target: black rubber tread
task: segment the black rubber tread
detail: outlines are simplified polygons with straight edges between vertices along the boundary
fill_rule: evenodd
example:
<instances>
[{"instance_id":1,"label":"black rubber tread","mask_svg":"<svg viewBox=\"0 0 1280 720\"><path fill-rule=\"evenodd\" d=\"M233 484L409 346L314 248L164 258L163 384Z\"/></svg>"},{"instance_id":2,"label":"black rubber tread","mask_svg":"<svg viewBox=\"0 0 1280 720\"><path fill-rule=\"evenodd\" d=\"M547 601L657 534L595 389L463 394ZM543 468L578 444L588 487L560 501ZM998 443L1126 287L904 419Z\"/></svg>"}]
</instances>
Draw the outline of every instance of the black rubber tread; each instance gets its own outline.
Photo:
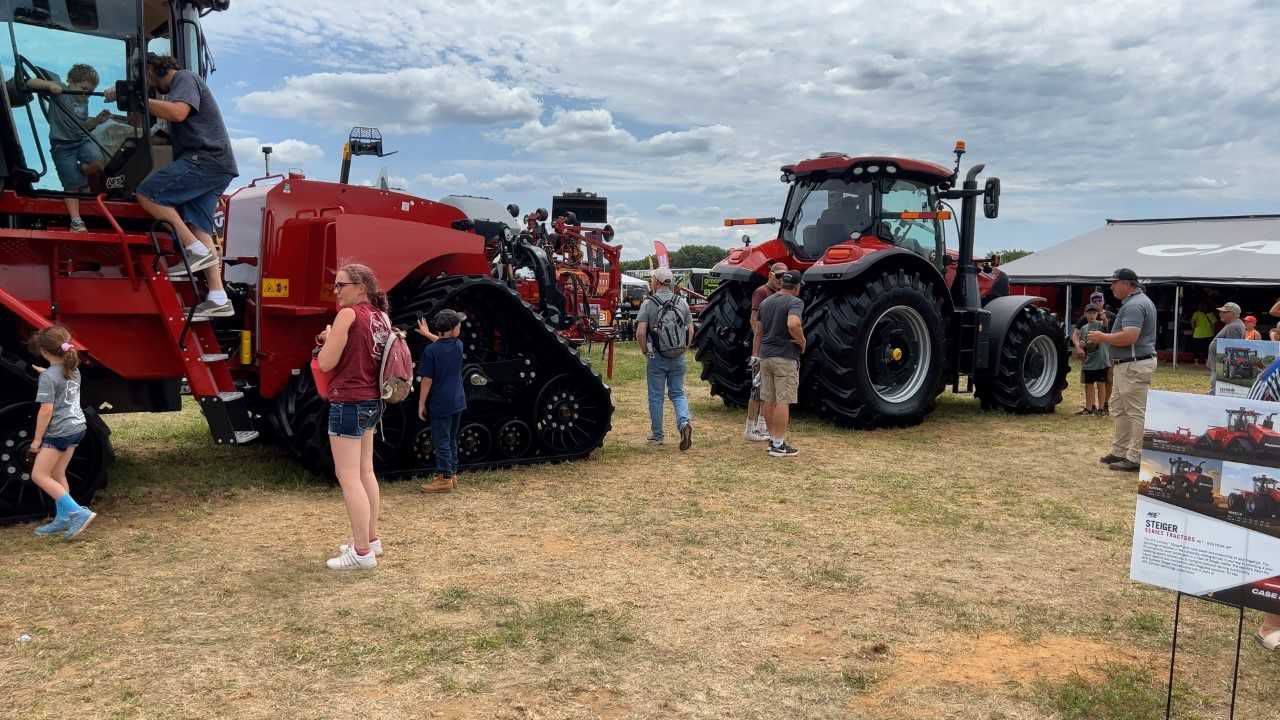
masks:
<instances>
[{"instance_id":1,"label":"black rubber tread","mask_svg":"<svg viewBox=\"0 0 1280 720\"><path fill-rule=\"evenodd\" d=\"M800 382L801 400L805 407L838 424L862 429L912 426L920 423L935 407L938 388L942 385L946 351L946 326L940 314L945 302L940 290L919 274L900 269L889 269L882 272L872 272L849 282L820 287L806 298L805 322L806 352L802 361ZM932 345L930 366L924 382L915 396L901 403L885 403L873 390L866 366L867 346L875 317L894 306L907 306L919 312L929 330Z\"/></svg>"},{"instance_id":2,"label":"black rubber tread","mask_svg":"<svg viewBox=\"0 0 1280 720\"><path fill-rule=\"evenodd\" d=\"M33 401L23 401L0 409L0 525L46 518L52 514L54 506L50 498L29 479L22 477L27 472L22 464L35 426L35 420L39 405ZM80 504L89 504L98 492L108 484L108 468L114 460L109 428L92 408L84 408L87 427L85 438L77 448L67 472L72 497Z\"/></svg>"},{"instance_id":3,"label":"black rubber tread","mask_svg":"<svg viewBox=\"0 0 1280 720\"><path fill-rule=\"evenodd\" d=\"M701 378L709 383L711 395L720 397L727 407L745 407L750 399L751 377L749 367L752 339L750 324L750 306L752 293L764 282L762 277L758 282L730 281L722 282L709 298L707 306L700 314L699 325L694 338L695 357L702 365Z\"/></svg>"},{"instance_id":4,"label":"black rubber tread","mask_svg":"<svg viewBox=\"0 0 1280 720\"><path fill-rule=\"evenodd\" d=\"M469 403L461 421L464 426L479 422L494 438L498 429L515 419L530 425L534 437L523 455L504 457L492 441L485 458L458 464L464 470L582 459L601 446L610 429L613 407L610 389L599 375L518 293L492 278L455 276L424 280L411 287L394 289L391 299L393 324L410 331L407 338L415 360L427 342L413 331L419 317L430 318L443 308L459 309L469 316L464 328L465 367L478 362L498 362L518 357L529 359L532 373L526 388L512 389L500 402L486 395L487 389L464 384ZM311 469L332 478L332 460L327 437L328 403L317 395L308 369L297 375L277 403L276 421L283 425L291 452ZM431 446L420 442L429 428L417 418L417 391L402 403L386 406L375 449L375 465L380 477L415 476L433 472L434 464L415 449ZM556 381L567 385L581 401L583 430L575 434L571 447L557 447L540 439L534 405L543 388Z\"/></svg>"},{"instance_id":5,"label":"black rubber tread","mask_svg":"<svg viewBox=\"0 0 1280 720\"><path fill-rule=\"evenodd\" d=\"M1063 394L1068 386L1069 354L1064 327L1049 311L1041 307L1027 306L1019 313L1010 326L998 355L998 362L991 375L974 377L975 394L984 410L997 409L1016 414L1036 414L1053 413L1063 399ZM1051 389L1040 397L1033 397L1028 392L1022 376L1023 357L1033 340L1040 335L1047 335L1053 340L1058 351L1057 377Z\"/></svg>"}]
</instances>

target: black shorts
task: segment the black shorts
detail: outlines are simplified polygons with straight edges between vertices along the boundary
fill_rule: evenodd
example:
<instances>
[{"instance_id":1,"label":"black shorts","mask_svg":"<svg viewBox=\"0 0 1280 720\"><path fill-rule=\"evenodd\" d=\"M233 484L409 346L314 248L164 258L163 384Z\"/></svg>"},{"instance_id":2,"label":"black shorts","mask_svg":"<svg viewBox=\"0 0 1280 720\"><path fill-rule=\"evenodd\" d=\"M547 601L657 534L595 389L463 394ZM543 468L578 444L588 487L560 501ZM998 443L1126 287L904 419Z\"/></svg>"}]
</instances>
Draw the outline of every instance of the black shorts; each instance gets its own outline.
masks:
<instances>
[{"instance_id":1,"label":"black shorts","mask_svg":"<svg viewBox=\"0 0 1280 720\"><path fill-rule=\"evenodd\" d=\"M1093 370L1081 369L1081 382L1084 384L1095 384L1106 383L1108 380L1108 368L1102 368Z\"/></svg>"}]
</instances>

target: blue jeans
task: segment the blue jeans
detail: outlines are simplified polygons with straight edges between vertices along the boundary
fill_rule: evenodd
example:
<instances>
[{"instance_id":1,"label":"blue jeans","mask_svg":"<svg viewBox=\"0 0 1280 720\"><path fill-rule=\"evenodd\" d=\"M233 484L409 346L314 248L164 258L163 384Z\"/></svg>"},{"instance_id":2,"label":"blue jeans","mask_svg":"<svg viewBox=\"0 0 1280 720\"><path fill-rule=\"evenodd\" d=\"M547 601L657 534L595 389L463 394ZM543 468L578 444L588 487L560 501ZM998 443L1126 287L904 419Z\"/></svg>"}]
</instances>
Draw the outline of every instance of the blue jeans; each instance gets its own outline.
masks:
<instances>
[{"instance_id":1,"label":"blue jeans","mask_svg":"<svg viewBox=\"0 0 1280 720\"><path fill-rule=\"evenodd\" d=\"M450 415L430 417L430 424L432 444L437 470L442 476L449 476L456 475L458 463L458 437L461 423L462 411Z\"/></svg>"},{"instance_id":2,"label":"blue jeans","mask_svg":"<svg viewBox=\"0 0 1280 720\"><path fill-rule=\"evenodd\" d=\"M677 418L677 428L683 428L691 419L688 401L684 388L686 367L685 354L672 358L667 358L660 355L648 358L646 371L648 392L649 411L651 423L651 437L659 439L663 438L663 398L664 388L673 405Z\"/></svg>"},{"instance_id":3,"label":"blue jeans","mask_svg":"<svg viewBox=\"0 0 1280 720\"><path fill-rule=\"evenodd\" d=\"M212 161L198 153L190 153L151 173L138 186L136 193L160 205L175 208L189 227L201 230L212 235L214 231L214 214L220 196L236 176L210 167Z\"/></svg>"}]
</instances>

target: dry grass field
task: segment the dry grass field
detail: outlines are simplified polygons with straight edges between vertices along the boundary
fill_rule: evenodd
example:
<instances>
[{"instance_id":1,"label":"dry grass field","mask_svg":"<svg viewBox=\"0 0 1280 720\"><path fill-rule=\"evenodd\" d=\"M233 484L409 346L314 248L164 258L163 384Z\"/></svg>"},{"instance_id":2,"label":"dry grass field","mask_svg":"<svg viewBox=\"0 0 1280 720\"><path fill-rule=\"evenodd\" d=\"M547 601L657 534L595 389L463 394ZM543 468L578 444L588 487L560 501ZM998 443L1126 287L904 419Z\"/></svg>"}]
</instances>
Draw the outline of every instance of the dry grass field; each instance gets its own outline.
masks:
<instances>
[{"instance_id":1,"label":"dry grass field","mask_svg":"<svg viewBox=\"0 0 1280 720\"><path fill-rule=\"evenodd\" d=\"M1025 418L981 413L972 397L948 395L924 426L856 434L802 418L789 433L801 456L776 460L741 439L742 413L727 411L699 380L689 382L697 431L692 451L648 446L641 357L625 346L613 384L617 410L607 444L588 462L469 475L451 496L423 496L410 481L385 485L382 536L387 552L376 572L335 574L322 565L348 532L338 490L306 476L271 447L213 448L199 412L110 418L119 459L96 508L102 515L83 540L70 544L33 537L30 525L0 528L8 560L0 566L0 716L16 718L778 718L1135 720L1162 717L1174 594L1127 580L1136 478L1098 465L1111 437L1108 419L1076 417L1079 385L1056 415ZM1235 612L1203 601L1186 602L1176 718L1225 718ZM1245 637L1237 718L1277 718L1280 662ZM1160 370L1156 387L1200 392L1208 385L1206 372ZM1244 622L1251 634L1260 617L1251 611Z\"/></svg>"}]
</instances>

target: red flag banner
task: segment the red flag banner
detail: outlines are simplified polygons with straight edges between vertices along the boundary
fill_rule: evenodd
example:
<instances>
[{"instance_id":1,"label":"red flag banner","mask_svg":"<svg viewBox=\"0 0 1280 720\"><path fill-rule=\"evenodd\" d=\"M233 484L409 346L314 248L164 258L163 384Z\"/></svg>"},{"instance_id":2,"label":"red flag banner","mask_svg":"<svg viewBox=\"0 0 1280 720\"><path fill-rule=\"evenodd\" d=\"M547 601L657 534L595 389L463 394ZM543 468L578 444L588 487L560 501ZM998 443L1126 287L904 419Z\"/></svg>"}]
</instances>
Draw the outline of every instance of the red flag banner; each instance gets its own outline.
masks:
<instances>
[{"instance_id":1,"label":"red flag banner","mask_svg":"<svg viewBox=\"0 0 1280 720\"><path fill-rule=\"evenodd\" d=\"M660 241L654 240L655 254L657 256L658 266L661 268L669 268L670 266L668 252L664 244Z\"/></svg>"}]
</instances>

